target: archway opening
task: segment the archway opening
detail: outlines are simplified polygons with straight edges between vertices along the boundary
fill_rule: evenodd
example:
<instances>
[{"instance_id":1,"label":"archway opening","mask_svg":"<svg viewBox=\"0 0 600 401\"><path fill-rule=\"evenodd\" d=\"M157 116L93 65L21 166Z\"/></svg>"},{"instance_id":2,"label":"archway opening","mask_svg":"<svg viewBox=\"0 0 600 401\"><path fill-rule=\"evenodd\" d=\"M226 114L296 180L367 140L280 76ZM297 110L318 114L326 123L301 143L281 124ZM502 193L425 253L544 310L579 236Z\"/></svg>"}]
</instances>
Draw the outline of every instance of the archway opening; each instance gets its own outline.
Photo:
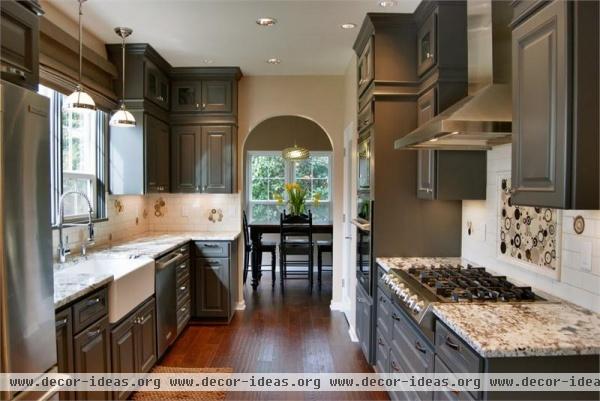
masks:
<instances>
[{"instance_id":1,"label":"archway opening","mask_svg":"<svg viewBox=\"0 0 600 401\"><path fill-rule=\"evenodd\" d=\"M282 115L268 118L257 125L250 131L244 143L242 155L243 169L243 207L247 217L251 232L261 229L260 238L262 242L279 244L280 238L279 231L280 215L287 207L281 199L286 200L285 184L296 183L306 191L306 209L311 211L313 218L314 266L302 265L302 258L290 257L295 269L286 268L287 271L295 270L302 271L312 268L314 272L314 285L319 286L318 265L320 259L323 272L323 282L330 286L331 280L331 251L324 251L319 258L317 245L327 241L332 242L333 198L333 148L330 138L319 124L307 118L293 115ZM308 149L311 155L307 160L293 162L285 160L282 156L282 150L295 145ZM263 271L271 271L273 267L271 258L264 258L264 267L261 253L257 259L249 258L247 264L255 263L260 264ZM280 265L280 247L276 246L275 268L278 272ZM272 274L261 275L272 280Z\"/></svg>"}]
</instances>

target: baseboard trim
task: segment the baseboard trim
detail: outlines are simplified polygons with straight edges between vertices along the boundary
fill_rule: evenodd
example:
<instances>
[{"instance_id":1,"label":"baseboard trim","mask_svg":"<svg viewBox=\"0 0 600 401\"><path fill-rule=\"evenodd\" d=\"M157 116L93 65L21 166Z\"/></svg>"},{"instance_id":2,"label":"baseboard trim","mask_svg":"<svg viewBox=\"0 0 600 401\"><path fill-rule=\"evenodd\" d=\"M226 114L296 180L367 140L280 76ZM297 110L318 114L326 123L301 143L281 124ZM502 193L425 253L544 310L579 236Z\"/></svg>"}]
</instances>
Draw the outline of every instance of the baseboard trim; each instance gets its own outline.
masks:
<instances>
[{"instance_id":1,"label":"baseboard trim","mask_svg":"<svg viewBox=\"0 0 600 401\"><path fill-rule=\"evenodd\" d=\"M330 310L334 311L338 311L343 312L346 310L346 306L343 302L331 301L330 306Z\"/></svg>"},{"instance_id":2,"label":"baseboard trim","mask_svg":"<svg viewBox=\"0 0 600 401\"><path fill-rule=\"evenodd\" d=\"M242 311L246 309L246 306L245 301L242 300L237 303L235 307L235 310L240 311Z\"/></svg>"},{"instance_id":3,"label":"baseboard trim","mask_svg":"<svg viewBox=\"0 0 600 401\"><path fill-rule=\"evenodd\" d=\"M351 326L350 325L348 332L349 335L352 342L358 342L359 340L357 336L353 327Z\"/></svg>"}]
</instances>

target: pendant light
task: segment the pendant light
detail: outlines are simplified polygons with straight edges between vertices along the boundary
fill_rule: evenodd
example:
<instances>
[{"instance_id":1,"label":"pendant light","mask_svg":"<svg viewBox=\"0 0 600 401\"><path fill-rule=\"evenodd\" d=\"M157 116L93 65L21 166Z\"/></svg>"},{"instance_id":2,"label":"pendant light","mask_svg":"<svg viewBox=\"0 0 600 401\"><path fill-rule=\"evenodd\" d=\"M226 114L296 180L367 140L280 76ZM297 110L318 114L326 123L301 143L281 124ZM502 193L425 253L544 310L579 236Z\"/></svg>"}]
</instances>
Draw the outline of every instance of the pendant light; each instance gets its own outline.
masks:
<instances>
[{"instance_id":1,"label":"pendant light","mask_svg":"<svg viewBox=\"0 0 600 401\"><path fill-rule=\"evenodd\" d=\"M96 110L96 106L94 101L90 95L83 90L82 83L82 49L83 45L82 38L82 5L87 0L78 0L79 4L79 80L75 92L68 96L63 103L63 110L69 111Z\"/></svg>"},{"instance_id":2,"label":"pendant light","mask_svg":"<svg viewBox=\"0 0 600 401\"><path fill-rule=\"evenodd\" d=\"M282 157L286 160L295 162L307 159L310 157L310 153L308 149L302 147L298 147L295 143L294 146L286 148L282 151Z\"/></svg>"},{"instance_id":3,"label":"pendant light","mask_svg":"<svg viewBox=\"0 0 600 401\"><path fill-rule=\"evenodd\" d=\"M125 65L126 61L125 48L125 39L132 34L132 29L124 27L116 27L114 30L118 36L120 36L122 40L122 96L120 109L114 113L110 120L109 125L116 127L135 127L136 123L134 116L130 112L126 110L125 101Z\"/></svg>"}]
</instances>

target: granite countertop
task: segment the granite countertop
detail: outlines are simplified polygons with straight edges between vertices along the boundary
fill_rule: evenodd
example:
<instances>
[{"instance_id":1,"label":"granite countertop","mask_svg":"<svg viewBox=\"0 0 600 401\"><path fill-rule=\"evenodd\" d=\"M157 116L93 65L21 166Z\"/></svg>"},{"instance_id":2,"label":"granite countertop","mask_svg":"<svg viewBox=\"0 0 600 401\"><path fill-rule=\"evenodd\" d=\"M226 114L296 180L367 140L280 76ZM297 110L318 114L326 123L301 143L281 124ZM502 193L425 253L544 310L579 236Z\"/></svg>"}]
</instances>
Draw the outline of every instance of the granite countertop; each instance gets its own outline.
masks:
<instances>
[{"instance_id":1,"label":"granite countertop","mask_svg":"<svg viewBox=\"0 0 600 401\"><path fill-rule=\"evenodd\" d=\"M167 233L155 232L147 233L110 247L91 248L88 258L101 259L128 259L132 257L148 257L154 259L190 241L233 241L239 236L240 232L230 231L226 232L173 232ZM115 278L111 275L102 272L94 273L78 271L77 266L79 259L75 258L64 264L54 264L54 296L55 310L109 283Z\"/></svg>"},{"instance_id":2,"label":"granite countertop","mask_svg":"<svg viewBox=\"0 0 600 401\"><path fill-rule=\"evenodd\" d=\"M95 290L113 281L113 276L105 273L100 273L94 274L87 272L77 272L76 264L72 267L59 270L54 272L54 308L58 309L67 304L90 293Z\"/></svg>"},{"instance_id":3,"label":"granite countertop","mask_svg":"<svg viewBox=\"0 0 600 401\"><path fill-rule=\"evenodd\" d=\"M485 358L504 357L600 354L600 314L595 313L534 289L536 293L542 296L547 301L515 303L496 302L480 303L449 303L435 302L430 305L432 312L477 352ZM436 267L446 264L477 265L463 258L377 258L376 262L387 271L398 269L406 270L413 265L420 264ZM518 280L508 279L516 285L523 285ZM487 269L493 274L493 269Z\"/></svg>"}]
</instances>

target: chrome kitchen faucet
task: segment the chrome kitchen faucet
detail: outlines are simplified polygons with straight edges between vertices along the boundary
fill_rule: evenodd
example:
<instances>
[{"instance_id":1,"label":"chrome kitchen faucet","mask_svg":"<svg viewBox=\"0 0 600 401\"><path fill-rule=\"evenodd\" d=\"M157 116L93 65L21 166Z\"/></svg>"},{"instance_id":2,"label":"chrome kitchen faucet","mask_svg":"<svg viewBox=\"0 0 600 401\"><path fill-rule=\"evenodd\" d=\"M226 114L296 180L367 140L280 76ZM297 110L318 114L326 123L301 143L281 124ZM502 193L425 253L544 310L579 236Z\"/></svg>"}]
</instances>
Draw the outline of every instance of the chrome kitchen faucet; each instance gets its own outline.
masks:
<instances>
[{"instance_id":1,"label":"chrome kitchen faucet","mask_svg":"<svg viewBox=\"0 0 600 401\"><path fill-rule=\"evenodd\" d=\"M94 237L94 226L92 220L93 209L90 201L87 195L81 192L75 191L69 191L62 194L59 200L58 226L59 232L59 244L58 246L59 262L62 263L66 262L66 257L71 252L67 245L63 241L63 229L66 228L71 227L88 226L88 235L87 242L82 245L82 255L85 256L86 250L86 243L89 245L93 245ZM88 224L76 223L64 223L64 198L69 195L78 195L84 198L88 205Z\"/></svg>"}]
</instances>

